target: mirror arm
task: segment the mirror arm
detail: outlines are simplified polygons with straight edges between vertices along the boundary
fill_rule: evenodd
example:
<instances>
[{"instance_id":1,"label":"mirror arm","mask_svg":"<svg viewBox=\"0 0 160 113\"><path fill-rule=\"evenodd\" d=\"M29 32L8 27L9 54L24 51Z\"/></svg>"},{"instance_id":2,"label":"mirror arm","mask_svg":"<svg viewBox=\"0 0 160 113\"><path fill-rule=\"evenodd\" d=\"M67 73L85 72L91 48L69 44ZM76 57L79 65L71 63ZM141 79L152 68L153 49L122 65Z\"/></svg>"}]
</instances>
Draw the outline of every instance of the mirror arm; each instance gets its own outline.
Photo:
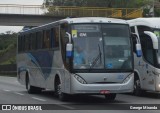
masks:
<instances>
[{"instance_id":1,"label":"mirror arm","mask_svg":"<svg viewBox=\"0 0 160 113\"><path fill-rule=\"evenodd\" d=\"M136 33L132 33L133 36L134 34L137 42L137 44L140 44L140 42L138 38L138 35Z\"/></svg>"},{"instance_id":2,"label":"mirror arm","mask_svg":"<svg viewBox=\"0 0 160 113\"><path fill-rule=\"evenodd\" d=\"M69 43L71 44L71 34L67 32L65 33L67 34L69 39Z\"/></svg>"}]
</instances>

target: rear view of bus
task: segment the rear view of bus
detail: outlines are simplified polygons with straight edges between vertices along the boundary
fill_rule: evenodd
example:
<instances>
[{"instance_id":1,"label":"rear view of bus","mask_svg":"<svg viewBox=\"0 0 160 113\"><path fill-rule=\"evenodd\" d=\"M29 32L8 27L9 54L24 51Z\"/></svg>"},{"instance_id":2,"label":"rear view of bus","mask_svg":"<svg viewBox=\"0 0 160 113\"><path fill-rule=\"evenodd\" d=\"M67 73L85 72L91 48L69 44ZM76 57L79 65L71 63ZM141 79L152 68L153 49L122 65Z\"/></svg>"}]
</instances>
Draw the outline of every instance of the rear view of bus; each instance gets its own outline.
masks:
<instances>
[{"instance_id":1,"label":"rear view of bus","mask_svg":"<svg viewBox=\"0 0 160 113\"><path fill-rule=\"evenodd\" d=\"M71 18L58 21L58 22L45 25L40 28L36 28L32 30L32 32L42 30L48 28L48 29L56 26L59 30L59 47L55 49L50 48L49 50L53 58L49 58L54 60L49 62L52 63L52 67L48 67L47 69L51 69L50 73L42 75L44 76L47 75L44 79L38 79L42 84L36 86L36 82L30 83L30 86L42 87L44 89L53 89L58 96L61 100L65 100L69 94L74 94L97 95L105 95L106 99L110 100L114 100L117 93L124 93L133 91L134 76L133 59L133 54L131 40L131 36L129 26L124 20L108 18L100 18ZM37 78L43 78L38 72ZM50 41L54 41L54 37L51 36L52 40ZM29 71L31 67L25 70ZM22 67L22 64L24 64L24 59L23 62L20 66ZM33 73L29 75L32 77ZM33 81L37 81L34 78ZM46 49L42 51L47 51ZM42 68L46 68L46 67L40 67ZM31 71L28 73L32 73Z\"/></svg>"}]
</instances>

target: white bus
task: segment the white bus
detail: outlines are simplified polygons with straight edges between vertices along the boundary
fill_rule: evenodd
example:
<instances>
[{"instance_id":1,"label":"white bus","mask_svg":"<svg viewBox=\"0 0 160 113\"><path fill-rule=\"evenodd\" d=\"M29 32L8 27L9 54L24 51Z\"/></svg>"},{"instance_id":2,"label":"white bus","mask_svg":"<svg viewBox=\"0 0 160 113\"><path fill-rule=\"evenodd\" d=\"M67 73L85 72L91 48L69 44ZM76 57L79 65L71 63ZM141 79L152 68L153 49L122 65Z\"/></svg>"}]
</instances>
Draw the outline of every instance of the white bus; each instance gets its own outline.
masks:
<instances>
[{"instance_id":1,"label":"white bus","mask_svg":"<svg viewBox=\"0 0 160 113\"><path fill-rule=\"evenodd\" d=\"M124 93L133 91L134 78L133 55L131 39L131 35L129 25L124 20L118 19L106 18L94 17L90 18L85 17L83 18L71 18L65 19L44 25L27 30L19 33L18 40L17 66L18 76L18 81L27 87L28 93L32 93L39 92L42 90L49 89L53 90L60 100L66 100L68 95L76 94L99 95L105 95L105 98L109 100L114 100L116 96L116 93Z\"/></svg>"},{"instance_id":2,"label":"white bus","mask_svg":"<svg viewBox=\"0 0 160 113\"><path fill-rule=\"evenodd\" d=\"M131 32L136 34L138 37L137 39L133 39L133 43L134 48L136 48L134 44L138 42L141 46L142 50L142 55L141 57L137 57L136 53L134 56L135 66L135 75L134 90L134 94L139 96L143 94L144 91L148 91L156 93L159 93L160 91L160 18L136 18L138 19L128 20L129 25L130 23Z\"/></svg>"}]
</instances>

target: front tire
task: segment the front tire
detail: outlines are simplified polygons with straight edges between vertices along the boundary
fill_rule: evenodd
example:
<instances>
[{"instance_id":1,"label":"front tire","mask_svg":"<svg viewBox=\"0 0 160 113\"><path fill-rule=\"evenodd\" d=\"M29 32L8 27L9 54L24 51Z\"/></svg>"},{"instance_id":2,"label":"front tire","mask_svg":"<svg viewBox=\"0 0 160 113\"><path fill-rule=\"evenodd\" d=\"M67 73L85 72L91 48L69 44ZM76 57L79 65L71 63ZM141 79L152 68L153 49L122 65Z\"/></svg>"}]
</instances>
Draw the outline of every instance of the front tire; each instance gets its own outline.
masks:
<instances>
[{"instance_id":1,"label":"front tire","mask_svg":"<svg viewBox=\"0 0 160 113\"><path fill-rule=\"evenodd\" d=\"M133 90L134 95L138 96L142 96L143 92L141 88L141 86L139 78L135 80L134 81L134 92Z\"/></svg>"},{"instance_id":2,"label":"front tire","mask_svg":"<svg viewBox=\"0 0 160 113\"><path fill-rule=\"evenodd\" d=\"M62 101L66 101L68 97L68 95L67 94L62 92L62 90L61 83L59 79L60 78L56 79L55 84L55 95Z\"/></svg>"},{"instance_id":3,"label":"front tire","mask_svg":"<svg viewBox=\"0 0 160 113\"><path fill-rule=\"evenodd\" d=\"M26 79L26 88L28 93L31 94L37 93L41 93L42 89L38 87L35 87L31 85L30 84L29 76L27 74Z\"/></svg>"},{"instance_id":4,"label":"front tire","mask_svg":"<svg viewBox=\"0 0 160 113\"><path fill-rule=\"evenodd\" d=\"M114 93L110 93L112 94L106 94L105 97L106 100L111 101L115 100L116 96L116 94Z\"/></svg>"}]
</instances>

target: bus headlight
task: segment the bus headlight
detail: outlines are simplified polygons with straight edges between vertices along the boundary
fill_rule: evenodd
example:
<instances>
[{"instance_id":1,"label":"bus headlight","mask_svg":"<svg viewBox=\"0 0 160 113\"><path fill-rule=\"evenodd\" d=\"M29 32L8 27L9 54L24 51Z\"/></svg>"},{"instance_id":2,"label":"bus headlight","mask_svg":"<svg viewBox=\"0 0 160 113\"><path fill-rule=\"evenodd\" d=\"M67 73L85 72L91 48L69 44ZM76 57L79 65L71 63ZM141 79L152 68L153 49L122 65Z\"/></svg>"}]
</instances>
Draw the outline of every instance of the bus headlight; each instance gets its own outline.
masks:
<instances>
[{"instance_id":1,"label":"bus headlight","mask_svg":"<svg viewBox=\"0 0 160 113\"><path fill-rule=\"evenodd\" d=\"M81 83L83 84L87 84L87 82L81 77L77 75L74 75L74 76L76 79L77 80Z\"/></svg>"},{"instance_id":2,"label":"bus headlight","mask_svg":"<svg viewBox=\"0 0 160 113\"><path fill-rule=\"evenodd\" d=\"M159 87L160 89L160 84L158 85Z\"/></svg>"},{"instance_id":3,"label":"bus headlight","mask_svg":"<svg viewBox=\"0 0 160 113\"><path fill-rule=\"evenodd\" d=\"M128 82L132 76L132 74L131 74L122 82L124 83Z\"/></svg>"}]
</instances>

